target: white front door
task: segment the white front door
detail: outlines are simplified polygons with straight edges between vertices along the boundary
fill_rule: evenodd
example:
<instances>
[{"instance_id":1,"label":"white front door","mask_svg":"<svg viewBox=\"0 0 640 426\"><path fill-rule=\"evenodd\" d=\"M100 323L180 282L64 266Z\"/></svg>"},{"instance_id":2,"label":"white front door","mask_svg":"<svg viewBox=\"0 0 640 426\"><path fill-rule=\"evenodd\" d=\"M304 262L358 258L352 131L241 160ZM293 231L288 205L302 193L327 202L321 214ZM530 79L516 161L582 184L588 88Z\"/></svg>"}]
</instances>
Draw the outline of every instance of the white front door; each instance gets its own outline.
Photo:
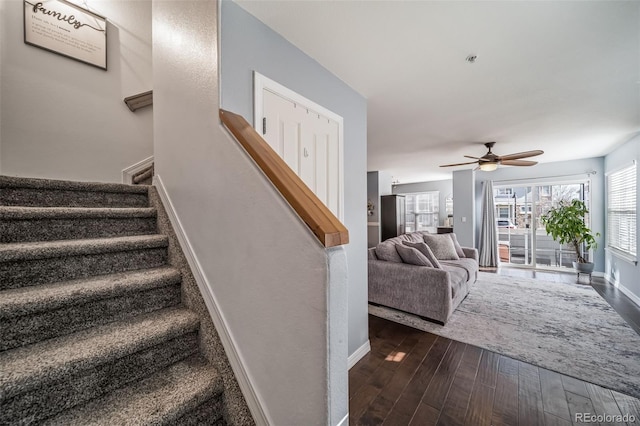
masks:
<instances>
[{"instance_id":1,"label":"white front door","mask_svg":"<svg viewBox=\"0 0 640 426\"><path fill-rule=\"evenodd\" d=\"M341 142L342 120L329 111L317 112L321 108L298 95L296 100L291 100L292 94L277 92L271 87L262 87L261 92L255 101L261 103L261 113L256 115L256 129L276 152L282 157L289 166L318 197L338 218L343 219L342 198L342 146Z\"/></svg>"}]
</instances>

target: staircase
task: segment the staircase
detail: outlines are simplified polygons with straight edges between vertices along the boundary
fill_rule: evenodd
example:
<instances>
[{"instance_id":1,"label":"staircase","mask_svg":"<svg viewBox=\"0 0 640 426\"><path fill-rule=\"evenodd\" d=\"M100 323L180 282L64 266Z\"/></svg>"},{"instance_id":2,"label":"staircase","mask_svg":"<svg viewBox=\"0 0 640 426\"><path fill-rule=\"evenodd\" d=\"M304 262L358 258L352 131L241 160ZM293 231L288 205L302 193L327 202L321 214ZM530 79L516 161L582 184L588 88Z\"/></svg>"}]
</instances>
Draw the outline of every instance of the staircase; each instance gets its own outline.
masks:
<instances>
[{"instance_id":1,"label":"staircase","mask_svg":"<svg viewBox=\"0 0 640 426\"><path fill-rule=\"evenodd\" d=\"M203 308L191 310L185 300L194 289L184 289L184 269L170 265L170 235L158 233L158 207L149 207L153 187L115 184L86 183L5 177L0 176L0 424L101 425L147 424L200 425L249 424L251 419L245 421L229 420L225 406L226 381L207 352L202 341Z\"/></svg>"}]
</instances>

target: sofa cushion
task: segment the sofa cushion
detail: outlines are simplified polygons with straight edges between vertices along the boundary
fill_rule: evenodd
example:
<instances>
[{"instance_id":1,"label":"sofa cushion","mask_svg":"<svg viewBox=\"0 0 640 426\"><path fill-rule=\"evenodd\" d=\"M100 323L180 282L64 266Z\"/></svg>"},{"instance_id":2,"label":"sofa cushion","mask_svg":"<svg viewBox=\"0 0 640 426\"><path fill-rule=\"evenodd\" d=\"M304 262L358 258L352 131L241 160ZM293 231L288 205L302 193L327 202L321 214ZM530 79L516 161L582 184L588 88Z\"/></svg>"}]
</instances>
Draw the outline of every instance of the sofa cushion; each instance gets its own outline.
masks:
<instances>
[{"instance_id":1,"label":"sofa cushion","mask_svg":"<svg viewBox=\"0 0 640 426\"><path fill-rule=\"evenodd\" d=\"M464 252L458 241L455 233L449 233L445 235L449 235L452 240L453 241L456 252L459 258L464 258L466 257Z\"/></svg>"},{"instance_id":2,"label":"sofa cushion","mask_svg":"<svg viewBox=\"0 0 640 426\"><path fill-rule=\"evenodd\" d=\"M404 245L396 245L396 249L401 258L403 263L421 266L433 267L432 263L431 263L427 257L415 248Z\"/></svg>"},{"instance_id":3,"label":"sofa cushion","mask_svg":"<svg viewBox=\"0 0 640 426\"><path fill-rule=\"evenodd\" d=\"M418 242L417 243L408 241L404 241L403 244L409 247L416 249L428 259L432 265L432 267L438 268L442 268L441 264L435 256L431 249L427 245L424 241Z\"/></svg>"},{"instance_id":4,"label":"sofa cushion","mask_svg":"<svg viewBox=\"0 0 640 426\"><path fill-rule=\"evenodd\" d=\"M462 258L458 260L454 260L442 261L441 263L449 267L456 268L460 269L465 271L466 281L471 280L475 278L478 267L477 262L473 259L466 258Z\"/></svg>"},{"instance_id":5,"label":"sofa cushion","mask_svg":"<svg viewBox=\"0 0 640 426\"><path fill-rule=\"evenodd\" d=\"M377 245L375 249L375 253L378 259L391 262L402 263L402 259L398 253L396 249L396 241L387 240Z\"/></svg>"},{"instance_id":6,"label":"sofa cushion","mask_svg":"<svg viewBox=\"0 0 640 426\"><path fill-rule=\"evenodd\" d=\"M423 235L424 240L425 242L433 252L435 256L438 260L458 260L459 258L452 239L448 234L434 234L432 235Z\"/></svg>"}]
</instances>

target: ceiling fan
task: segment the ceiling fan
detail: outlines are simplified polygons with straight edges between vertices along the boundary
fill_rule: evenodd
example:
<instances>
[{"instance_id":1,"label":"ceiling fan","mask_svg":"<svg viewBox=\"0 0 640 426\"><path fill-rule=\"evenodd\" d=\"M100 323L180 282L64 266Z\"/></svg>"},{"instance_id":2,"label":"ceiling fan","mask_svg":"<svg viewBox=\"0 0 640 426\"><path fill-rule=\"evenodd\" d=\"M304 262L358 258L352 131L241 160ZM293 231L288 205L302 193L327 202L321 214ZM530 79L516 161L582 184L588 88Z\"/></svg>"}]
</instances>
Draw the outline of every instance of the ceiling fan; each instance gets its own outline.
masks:
<instances>
[{"instance_id":1,"label":"ceiling fan","mask_svg":"<svg viewBox=\"0 0 640 426\"><path fill-rule=\"evenodd\" d=\"M493 153L491 149L495 144L495 142L488 142L484 144L487 147L488 151L483 157L475 157L467 155L463 157L474 159L476 161L443 165L439 167L449 167L473 164L478 164L477 169L484 171L493 171L497 169L498 165L521 166L532 166L537 164L537 161L523 160L522 159L540 155L545 152L541 150L535 150L500 156Z\"/></svg>"}]
</instances>

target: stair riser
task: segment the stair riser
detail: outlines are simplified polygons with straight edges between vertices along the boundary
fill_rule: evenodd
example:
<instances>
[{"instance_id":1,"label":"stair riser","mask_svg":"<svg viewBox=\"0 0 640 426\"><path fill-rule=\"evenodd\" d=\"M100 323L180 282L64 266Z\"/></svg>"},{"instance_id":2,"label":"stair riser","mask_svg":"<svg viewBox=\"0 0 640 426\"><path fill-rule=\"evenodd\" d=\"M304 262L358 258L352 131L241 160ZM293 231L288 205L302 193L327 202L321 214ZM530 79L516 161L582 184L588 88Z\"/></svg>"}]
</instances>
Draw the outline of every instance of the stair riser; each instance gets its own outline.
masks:
<instances>
[{"instance_id":1,"label":"stair riser","mask_svg":"<svg viewBox=\"0 0 640 426\"><path fill-rule=\"evenodd\" d=\"M14 397L0 403L0 424L17 424L26 417L36 422L59 413L65 410L110 392L129 383L139 380L159 370L188 357L198 351L198 343L197 332L193 332L153 347L119 359L112 363L102 365L96 368L60 381L51 383L44 383L36 389Z\"/></svg>"},{"instance_id":2,"label":"stair riser","mask_svg":"<svg viewBox=\"0 0 640 426\"><path fill-rule=\"evenodd\" d=\"M0 290L36 285L46 283L69 280L93 276L161 266L167 263L167 248L158 248L99 254L20 261L0 262Z\"/></svg>"},{"instance_id":3,"label":"stair riser","mask_svg":"<svg viewBox=\"0 0 640 426\"><path fill-rule=\"evenodd\" d=\"M6 220L0 221L0 243L7 243L64 240L76 239L101 238L141 235L149 235L157 233L156 217L135 217L133 218L97 218L22 220Z\"/></svg>"},{"instance_id":4,"label":"stair riser","mask_svg":"<svg viewBox=\"0 0 640 426\"><path fill-rule=\"evenodd\" d=\"M172 420L165 423L167 426L171 425L190 426L222 426L226 425L223 416L224 409L223 396L221 395L214 399L209 399L177 420L178 421Z\"/></svg>"},{"instance_id":5,"label":"stair riser","mask_svg":"<svg viewBox=\"0 0 640 426\"><path fill-rule=\"evenodd\" d=\"M38 207L148 207L148 198L146 193L128 193L85 191L75 191L51 189L33 188L0 188L0 205L13 206Z\"/></svg>"},{"instance_id":6,"label":"stair riser","mask_svg":"<svg viewBox=\"0 0 640 426\"><path fill-rule=\"evenodd\" d=\"M181 298L180 284L176 284L140 292L134 292L117 297L95 301L81 305L77 305L33 315L28 315L0 321L0 351L38 342L47 339L67 334L94 326L132 317L137 315L180 304Z\"/></svg>"}]
</instances>

